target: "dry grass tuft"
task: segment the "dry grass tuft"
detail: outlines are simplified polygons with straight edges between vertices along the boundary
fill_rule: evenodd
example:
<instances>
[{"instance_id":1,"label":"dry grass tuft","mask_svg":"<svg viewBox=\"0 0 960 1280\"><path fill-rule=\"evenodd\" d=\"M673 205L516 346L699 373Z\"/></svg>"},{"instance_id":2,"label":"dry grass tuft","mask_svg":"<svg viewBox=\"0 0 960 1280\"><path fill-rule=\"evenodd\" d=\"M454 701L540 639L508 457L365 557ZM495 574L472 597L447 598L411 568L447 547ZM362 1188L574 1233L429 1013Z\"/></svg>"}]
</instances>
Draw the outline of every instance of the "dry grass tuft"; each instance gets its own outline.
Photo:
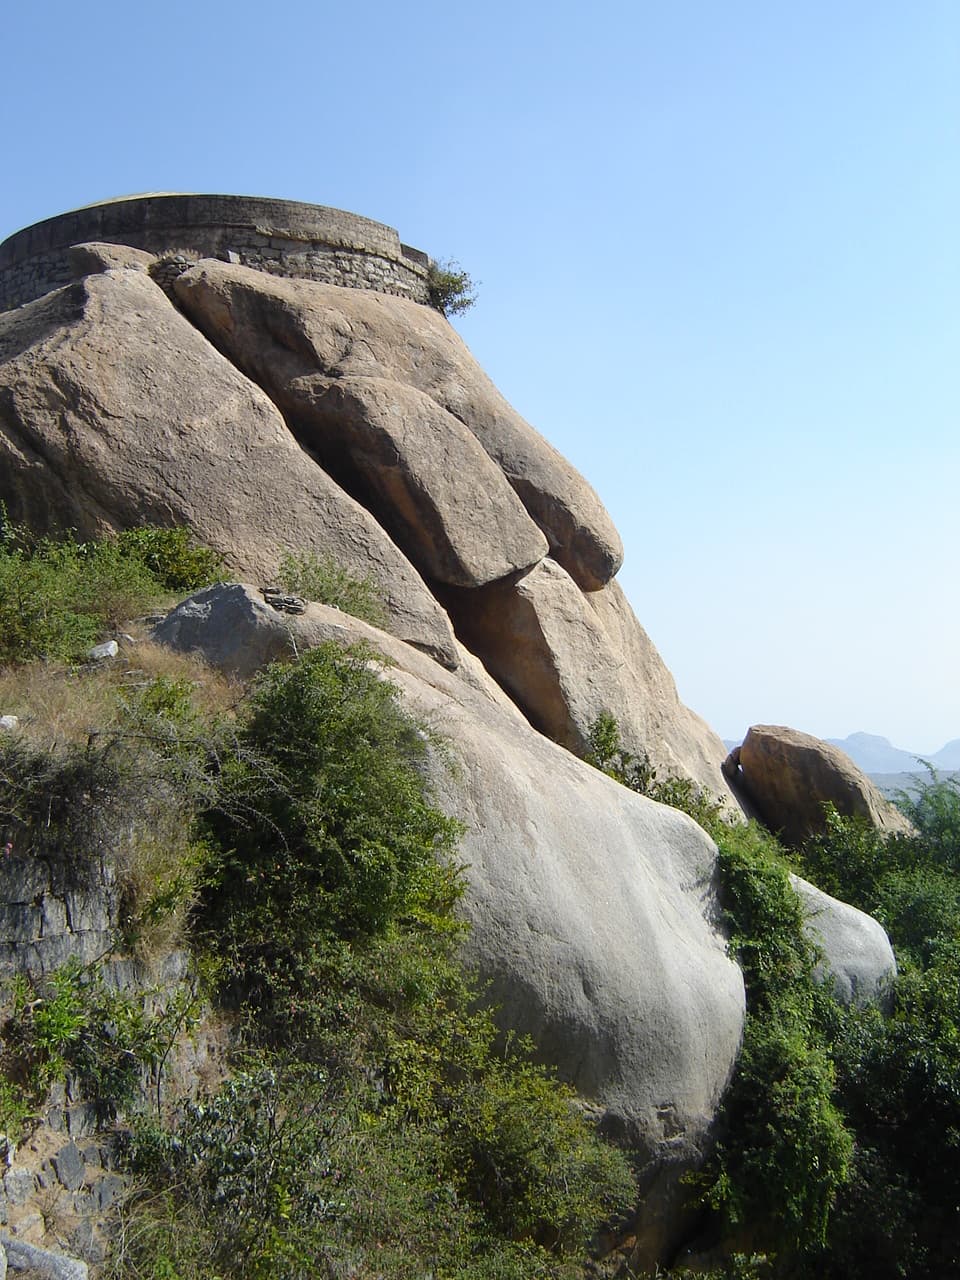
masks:
<instances>
[{"instance_id":1,"label":"dry grass tuft","mask_svg":"<svg viewBox=\"0 0 960 1280\"><path fill-rule=\"evenodd\" d=\"M219 674L195 656L180 654L146 639L123 643L117 659L96 666L77 668L55 663L37 663L0 670L0 715L18 715L22 732L31 742L49 749L59 745L86 741L91 734L108 732L119 724L123 696L141 689L159 676L192 684L196 708L204 716L230 714L242 698L243 686Z\"/></svg>"}]
</instances>

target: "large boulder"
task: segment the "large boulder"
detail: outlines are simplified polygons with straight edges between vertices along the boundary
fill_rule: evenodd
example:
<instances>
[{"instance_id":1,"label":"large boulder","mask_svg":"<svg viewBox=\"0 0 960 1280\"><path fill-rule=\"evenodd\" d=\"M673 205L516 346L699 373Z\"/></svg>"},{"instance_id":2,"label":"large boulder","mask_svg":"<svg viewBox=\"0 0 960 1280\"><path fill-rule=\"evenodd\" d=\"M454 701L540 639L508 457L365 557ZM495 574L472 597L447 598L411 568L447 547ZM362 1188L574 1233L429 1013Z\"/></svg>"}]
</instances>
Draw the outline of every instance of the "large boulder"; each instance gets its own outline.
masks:
<instances>
[{"instance_id":1,"label":"large boulder","mask_svg":"<svg viewBox=\"0 0 960 1280\"><path fill-rule=\"evenodd\" d=\"M321 438L320 432L337 432L336 420L317 414L315 402L329 379L350 379L354 391L362 380L373 379L420 391L470 432L502 472L548 540L552 554L584 589L594 589L610 581L622 562L622 544L609 516L591 487L561 455L516 413L494 386L444 317L428 307L397 297L272 276L240 266L205 259L178 277L175 293L186 314L249 376L263 386L320 457L349 447L347 440ZM473 466L473 455L465 451L460 464L451 458L451 465Z\"/></svg>"},{"instance_id":2,"label":"large boulder","mask_svg":"<svg viewBox=\"0 0 960 1280\"><path fill-rule=\"evenodd\" d=\"M41 530L55 523L88 537L147 522L190 525L202 540L223 552L232 568L263 582L274 578L283 551L314 552L377 584L395 633L447 663L456 662L451 626L419 575L369 513L336 484L299 446L271 401L197 332L145 273L109 269L0 316L0 495L11 516Z\"/></svg>"},{"instance_id":3,"label":"large boulder","mask_svg":"<svg viewBox=\"0 0 960 1280\"><path fill-rule=\"evenodd\" d=\"M803 904L805 916L805 932L819 950L822 958L815 973L818 980L831 986L836 997L843 1004L863 1004L873 1001L884 1002L897 972L896 958L886 932L876 919L852 906L836 899L799 877L791 875L791 881Z\"/></svg>"},{"instance_id":4,"label":"large boulder","mask_svg":"<svg viewBox=\"0 0 960 1280\"><path fill-rule=\"evenodd\" d=\"M633 613L618 583L584 594L561 566L548 558L527 573L504 579L478 591L447 591L441 594L461 641L474 652L540 731L579 755L587 748L591 727L603 711L617 720L624 746L636 755L646 755L662 775L688 777L714 795L730 797L720 770L726 751L720 739L680 702L672 676Z\"/></svg>"},{"instance_id":5,"label":"large boulder","mask_svg":"<svg viewBox=\"0 0 960 1280\"><path fill-rule=\"evenodd\" d=\"M314 452L326 469L343 480L427 578L454 585L479 586L536 563L547 554L548 542L526 511L501 470L462 423L423 392L400 383L377 378L316 378L296 379L284 397L284 406L303 444Z\"/></svg>"},{"instance_id":6,"label":"large boulder","mask_svg":"<svg viewBox=\"0 0 960 1280\"><path fill-rule=\"evenodd\" d=\"M384 675L401 689L407 706L445 738L446 748L431 759L430 777L442 807L466 823L461 853L469 883L465 909L472 926L467 952L489 984L504 1027L531 1034L540 1052L648 1162L649 1206L662 1205L680 1173L698 1163L712 1117L733 1068L741 1034L744 1000L741 974L726 954L716 896L714 845L686 815L634 795L534 731L468 654L455 673L446 671L407 645L337 611L313 604L287 622L298 650L328 638L342 644L362 639L378 648L391 664ZM294 648L260 638L261 627L275 637L276 623L252 589L233 586L210 589L176 609L156 632L156 639L200 654L231 671L248 672L259 661Z\"/></svg>"},{"instance_id":7,"label":"large boulder","mask_svg":"<svg viewBox=\"0 0 960 1280\"><path fill-rule=\"evenodd\" d=\"M827 829L824 806L830 802L841 815L864 819L880 831L892 834L912 832L911 824L879 791L839 748L786 726L761 725L750 728L742 745L731 753L724 765L724 773L736 793L741 794L766 827L791 846L797 847L806 839Z\"/></svg>"}]
</instances>

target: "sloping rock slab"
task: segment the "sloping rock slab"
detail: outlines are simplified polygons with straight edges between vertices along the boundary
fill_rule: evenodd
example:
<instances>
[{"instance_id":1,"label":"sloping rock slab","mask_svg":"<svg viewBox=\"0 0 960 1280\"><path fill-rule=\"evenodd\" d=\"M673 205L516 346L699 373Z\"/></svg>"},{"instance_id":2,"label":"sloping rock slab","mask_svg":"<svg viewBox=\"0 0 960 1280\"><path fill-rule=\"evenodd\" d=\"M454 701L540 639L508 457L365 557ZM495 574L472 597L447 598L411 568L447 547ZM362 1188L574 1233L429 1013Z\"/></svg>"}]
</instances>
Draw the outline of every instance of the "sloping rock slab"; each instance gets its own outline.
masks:
<instances>
[{"instance_id":1,"label":"sloping rock slab","mask_svg":"<svg viewBox=\"0 0 960 1280\"><path fill-rule=\"evenodd\" d=\"M701 1144L735 1060L742 1026L744 1000L741 973L728 957L718 925L714 846L702 830L683 814L643 799L592 769L533 730L467 654L455 674L444 670L407 645L335 610L315 605L290 622L308 627L315 640L369 641L392 663L383 675L399 687L410 710L443 736L447 748L434 756L428 770L440 804L467 824L460 851L469 885L465 908L472 925L468 953L490 985L505 1027L532 1034L542 1057L606 1114L607 1124L638 1145L656 1169L688 1168L699 1159ZM262 611L238 608L238 587L203 592L204 621L187 629L170 616L155 638L194 649L231 671L251 669L236 655L246 641L253 656L271 652L257 636ZM189 600L176 613L185 619Z\"/></svg>"},{"instance_id":2,"label":"sloping rock slab","mask_svg":"<svg viewBox=\"0 0 960 1280\"><path fill-rule=\"evenodd\" d=\"M450 584L475 587L536 563L547 553L548 543L499 469L464 425L421 391L397 382L374 378L331 379L319 376L291 381L282 400L283 408L296 420L301 443L314 452L322 464L361 500L425 576Z\"/></svg>"},{"instance_id":3,"label":"sloping rock slab","mask_svg":"<svg viewBox=\"0 0 960 1280\"><path fill-rule=\"evenodd\" d=\"M177 278L174 291L185 312L240 368L267 390L295 426L299 405L296 380L318 374L331 378L371 378L398 383L422 392L468 428L499 467L549 541L551 553L585 589L595 589L611 579L622 562L622 546L616 529L592 488L561 455L511 408L476 362L451 325L434 310L398 297L270 276L241 266L206 259Z\"/></svg>"},{"instance_id":4,"label":"sloping rock slab","mask_svg":"<svg viewBox=\"0 0 960 1280\"><path fill-rule=\"evenodd\" d=\"M797 876L791 876L793 887L802 899L805 913L805 931L822 953L823 959L816 972L818 980L831 985L838 1000L845 1005L860 1004L876 1001L884 1003L897 970L896 960L888 936L880 923L869 915L848 904L834 898Z\"/></svg>"},{"instance_id":5,"label":"sloping rock slab","mask_svg":"<svg viewBox=\"0 0 960 1280\"><path fill-rule=\"evenodd\" d=\"M462 642L479 658L540 731L578 755L587 747L591 727L601 712L610 712L619 724L624 745L635 754L646 754L662 774L690 778L716 796L731 796L720 770L726 749L709 727L680 702L673 678L634 615L617 582L595 592L583 593L559 564L547 559L525 575L502 580L478 591L446 592L442 596Z\"/></svg>"},{"instance_id":6,"label":"sloping rock slab","mask_svg":"<svg viewBox=\"0 0 960 1280\"><path fill-rule=\"evenodd\" d=\"M743 792L764 824L787 844L796 848L808 837L825 831L824 805L829 802L844 816L864 819L882 833L911 833L911 825L839 748L786 726L761 725L750 728L742 745L731 753L723 768L734 789Z\"/></svg>"},{"instance_id":7,"label":"sloping rock slab","mask_svg":"<svg viewBox=\"0 0 960 1280\"><path fill-rule=\"evenodd\" d=\"M0 494L11 516L41 530L55 523L89 537L147 522L190 525L202 540L220 550L233 568L265 582L273 578L283 551L315 552L376 583L397 634L444 662L456 662L451 626L420 577L372 517L302 451L270 399L217 352L177 310L145 273L109 269L0 317Z\"/></svg>"}]
</instances>

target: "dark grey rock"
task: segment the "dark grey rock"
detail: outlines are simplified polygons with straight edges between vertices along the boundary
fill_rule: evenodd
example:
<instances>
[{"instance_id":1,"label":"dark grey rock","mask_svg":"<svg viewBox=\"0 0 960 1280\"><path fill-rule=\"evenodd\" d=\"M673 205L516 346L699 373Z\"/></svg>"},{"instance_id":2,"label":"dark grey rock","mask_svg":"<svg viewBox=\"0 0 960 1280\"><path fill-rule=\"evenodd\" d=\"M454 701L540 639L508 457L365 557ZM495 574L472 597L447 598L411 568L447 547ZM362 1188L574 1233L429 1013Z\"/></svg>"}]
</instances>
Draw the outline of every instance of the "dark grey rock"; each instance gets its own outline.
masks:
<instances>
[{"instance_id":1,"label":"dark grey rock","mask_svg":"<svg viewBox=\"0 0 960 1280\"><path fill-rule=\"evenodd\" d=\"M84 1163L82 1155L75 1142L71 1141L61 1148L53 1158L53 1163L60 1182L67 1190L76 1191L83 1185L84 1175Z\"/></svg>"},{"instance_id":2,"label":"dark grey rock","mask_svg":"<svg viewBox=\"0 0 960 1280\"><path fill-rule=\"evenodd\" d=\"M4 1235L0 1242L6 1254L9 1271L14 1272L30 1271L43 1280L89 1280L89 1271L87 1265L79 1261Z\"/></svg>"},{"instance_id":3,"label":"dark grey rock","mask_svg":"<svg viewBox=\"0 0 960 1280\"><path fill-rule=\"evenodd\" d=\"M92 1191L97 1207L101 1212L109 1207L119 1196L125 1188L125 1181L120 1175L113 1173L106 1173L93 1184Z\"/></svg>"}]
</instances>

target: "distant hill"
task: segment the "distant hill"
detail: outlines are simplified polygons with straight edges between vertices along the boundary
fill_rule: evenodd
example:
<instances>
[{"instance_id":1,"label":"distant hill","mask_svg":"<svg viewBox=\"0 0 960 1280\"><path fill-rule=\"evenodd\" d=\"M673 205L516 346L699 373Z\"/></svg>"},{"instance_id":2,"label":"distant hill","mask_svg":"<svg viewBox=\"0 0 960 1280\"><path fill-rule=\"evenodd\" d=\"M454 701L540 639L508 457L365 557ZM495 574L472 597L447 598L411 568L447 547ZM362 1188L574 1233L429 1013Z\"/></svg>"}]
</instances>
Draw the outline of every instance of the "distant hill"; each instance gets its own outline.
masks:
<instances>
[{"instance_id":1,"label":"distant hill","mask_svg":"<svg viewBox=\"0 0 960 1280\"><path fill-rule=\"evenodd\" d=\"M922 771L915 754L893 746L887 738L863 732L856 732L843 739L827 739L825 740L838 747L848 755L858 767L870 774L887 774Z\"/></svg>"}]
</instances>

